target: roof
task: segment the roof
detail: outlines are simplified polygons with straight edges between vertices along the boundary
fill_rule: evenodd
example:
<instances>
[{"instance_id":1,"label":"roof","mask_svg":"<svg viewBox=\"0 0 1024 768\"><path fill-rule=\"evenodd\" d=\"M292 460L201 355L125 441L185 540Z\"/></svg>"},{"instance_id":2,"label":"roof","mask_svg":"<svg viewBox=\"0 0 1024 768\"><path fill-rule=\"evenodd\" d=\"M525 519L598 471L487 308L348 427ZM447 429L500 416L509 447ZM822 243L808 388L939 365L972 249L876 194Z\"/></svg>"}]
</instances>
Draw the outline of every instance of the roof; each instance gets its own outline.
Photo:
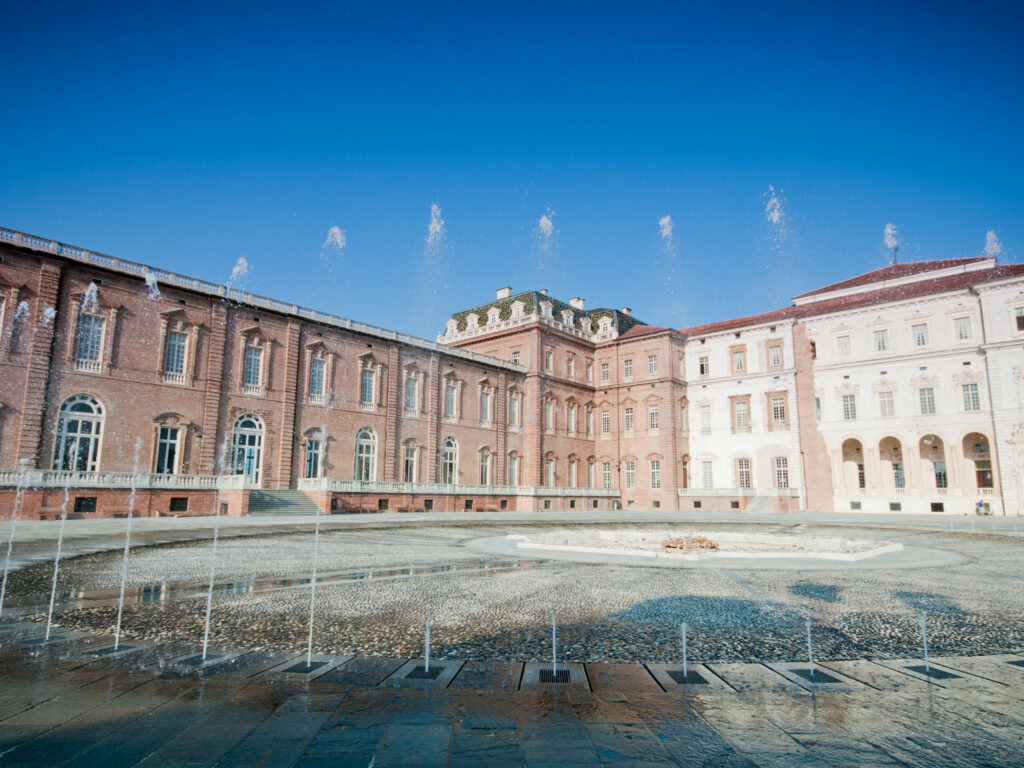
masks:
<instances>
[{"instance_id":1,"label":"roof","mask_svg":"<svg viewBox=\"0 0 1024 768\"><path fill-rule=\"evenodd\" d=\"M618 340L626 340L672 330L674 330L668 327L653 326L635 325L618 336Z\"/></svg>"},{"instance_id":2,"label":"roof","mask_svg":"<svg viewBox=\"0 0 1024 768\"><path fill-rule=\"evenodd\" d=\"M873 283L903 278L928 272L968 265L983 261L990 257L976 257L925 261L894 264L878 269L798 295L796 299L843 290Z\"/></svg>"},{"instance_id":3,"label":"roof","mask_svg":"<svg viewBox=\"0 0 1024 768\"><path fill-rule=\"evenodd\" d=\"M1016 277L1024 277L1024 264L995 265L990 269L953 274L875 290L827 299L808 304L789 306L761 314L680 329L681 333L688 336L696 336L727 331L751 326L821 315L875 305L966 289L975 285ZM946 267L957 266L956 262L971 263L974 259L945 260ZM940 264L944 262L924 262L928 264ZM908 264L895 266L912 267ZM868 276L884 270L877 270Z\"/></svg>"}]
</instances>

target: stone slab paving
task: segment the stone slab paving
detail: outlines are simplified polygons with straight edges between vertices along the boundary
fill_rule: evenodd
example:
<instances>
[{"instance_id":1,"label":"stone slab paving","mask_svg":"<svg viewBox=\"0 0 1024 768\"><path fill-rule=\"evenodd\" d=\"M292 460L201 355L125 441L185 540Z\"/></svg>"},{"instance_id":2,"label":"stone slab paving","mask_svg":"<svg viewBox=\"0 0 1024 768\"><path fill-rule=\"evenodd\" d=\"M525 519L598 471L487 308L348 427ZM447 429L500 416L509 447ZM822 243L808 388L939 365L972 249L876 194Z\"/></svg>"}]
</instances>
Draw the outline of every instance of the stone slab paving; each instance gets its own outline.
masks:
<instances>
[{"instance_id":1,"label":"stone slab paving","mask_svg":"<svg viewBox=\"0 0 1024 768\"><path fill-rule=\"evenodd\" d=\"M693 664L714 683L702 685L659 684L670 665L588 663L577 665L590 690L568 684L526 684L526 669L516 663L468 664L442 659L448 681L427 688L391 688L392 679L423 663L423 659L330 658L331 670L312 679L272 671L305 659L294 654L242 653L223 665L178 674L160 663L159 652L172 659L196 649L153 644L119 656L91 656L80 647L46 646L29 653L6 637L0 644L0 766L299 766L556 766L591 765L656 766L1018 766L1024 763L1024 669L1007 662L1023 658L1018 654L934 658L935 664L962 676L934 681L907 668L918 660L826 661L819 665L842 681L833 686L813 686L792 673L795 664ZM96 636L94 646L103 648L106 638Z\"/></svg>"}]
</instances>

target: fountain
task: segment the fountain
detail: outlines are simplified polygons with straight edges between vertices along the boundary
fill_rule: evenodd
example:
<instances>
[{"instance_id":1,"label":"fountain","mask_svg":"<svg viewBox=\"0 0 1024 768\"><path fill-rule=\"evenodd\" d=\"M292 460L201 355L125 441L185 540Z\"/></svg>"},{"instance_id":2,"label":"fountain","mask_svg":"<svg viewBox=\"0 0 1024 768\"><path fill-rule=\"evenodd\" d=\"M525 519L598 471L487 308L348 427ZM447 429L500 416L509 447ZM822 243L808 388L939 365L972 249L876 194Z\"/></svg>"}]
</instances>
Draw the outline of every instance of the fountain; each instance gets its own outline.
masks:
<instances>
[{"instance_id":1,"label":"fountain","mask_svg":"<svg viewBox=\"0 0 1024 768\"><path fill-rule=\"evenodd\" d=\"M214 533L211 551L209 574L202 649L202 660L206 661L207 657L211 612L212 608L212 597L215 575L216 559L219 534L221 488L220 477L223 473L228 438L226 434L218 452L216 467L218 479L215 501Z\"/></svg>"},{"instance_id":2,"label":"fountain","mask_svg":"<svg viewBox=\"0 0 1024 768\"><path fill-rule=\"evenodd\" d=\"M310 667L312 663L312 649L314 629L315 601L318 570L319 536L323 497L317 508L315 521L314 540L313 567L312 571L308 630L306 667ZM321 439L326 442L326 423L321 429Z\"/></svg>"},{"instance_id":3,"label":"fountain","mask_svg":"<svg viewBox=\"0 0 1024 768\"><path fill-rule=\"evenodd\" d=\"M806 625L806 631L808 655L808 668L810 677L814 678L815 671L812 647L811 630L811 618L805 619Z\"/></svg>"},{"instance_id":4,"label":"fountain","mask_svg":"<svg viewBox=\"0 0 1024 768\"><path fill-rule=\"evenodd\" d=\"M136 436L133 466L130 484L130 491L126 522L125 543L122 561L120 591L115 631L114 651L119 648L128 565L131 537L131 526L137 489L137 484L139 472L139 459L143 442L141 436Z\"/></svg>"},{"instance_id":5,"label":"fountain","mask_svg":"<svg viewBox=\"0 0 1024 768\"><path fill-rule=\"evenodd\" d=\"M62 504L57 548L54 561L54 566L46 627L45 640L49 640L50 638L55 597L58 580L58 574L62 548L62 541L67 515L67 509L70 490L68 485L65 485L64 492L64 496Z\"/></svg>"},{"instance_id":6,"label":"fountain","mask_svg":"<svg viewBox=\"0 0 1024 768\"><path fill-rule=\"evenodd\" d=\"M9 535L4 567L2 583L0 587L0 616L2 616L14 539L16 525L20 508L26 488L29 459L21 459L18 463L15 501L11 512Z\"/></svg>"},{"instance_id":7,"label":"fountain","mask_svg":"<svg viewBox=\"0 0 1024 768\"><path fill-rule=\"evenodd\" d=\"M430 623L427 619L425 626L425 660L424 671L429 673L430 663Z\"/></svg>"},{"instance_id":8,"label":"fountain","mask_svg":"<svg viewBox=\"0 0 1024 768\"><path fill-rule=\"evenodd\" d=\"M552 617L552 677L554 681L557 681L557 652L556 629L556 617L553 612Z\"/></svg>"},{"instance_id":9,"label":"fountain","mask_svg":"<svg viewBox=\"0 0 1024 768\"><path fill-rule=\"evenodd\" d=\"M919 618L920 627L923 646L924 663L924 667L926 674L931 674L929 658L926 624L926 619L924 614L921 614Z\"/></svg>"},{"instance_id":10,"label":"fountain","mask_svg":"<svg viewBox=\"0 0 1024 768\"><path fill-rule=\"evenodd\" d=\"M682 645L683 667L683 676L685 680L688 676L687 645L687 626L686 622L681 623Z\"/></svg>"}]
</instances>

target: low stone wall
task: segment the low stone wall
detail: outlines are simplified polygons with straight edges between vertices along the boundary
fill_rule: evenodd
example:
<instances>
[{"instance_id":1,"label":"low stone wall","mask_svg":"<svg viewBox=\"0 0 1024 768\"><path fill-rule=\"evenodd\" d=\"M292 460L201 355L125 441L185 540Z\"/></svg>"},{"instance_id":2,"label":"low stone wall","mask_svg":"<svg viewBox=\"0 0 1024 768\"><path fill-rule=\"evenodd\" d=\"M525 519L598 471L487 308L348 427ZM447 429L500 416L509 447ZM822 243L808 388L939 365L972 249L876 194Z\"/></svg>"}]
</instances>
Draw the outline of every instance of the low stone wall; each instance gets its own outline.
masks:
<instances>
[{"instance_id":1,"label":"low stone wall","mask_svg":"<svg viewBox=\"0 0 1024 768\"><path fill-rule=\"evenodd\" d=\"M318 504L323 512L336 514L386 511L399 512L510 511L527 512L551 510L611 510L616 499L604 498L595 499L582 495L578 497L545 497L506 495L456 494L387 494L324 492L307 491L307 495Z\"/></svg>"},{"instance_id":2,"label":"low stone wall","mask_svg":"<svg viewBox=\"0 0 1024 768\"><path fill-rule=\"evenodd\" d=\"M184 516L206 516L215 514L218 495L217 490L165 490L140 489L136 491L132 512L133 517ZM127 517L131 492L129 488L106 489L94 488L72 488L68 495L67 512L70 519ZM23 492L18 511L18 519L59 519L64 502L64 490L56 488L27 488ZM244 489L220 490L221 514L240 516L247 513L249 491ZM0 489L0 518L7 518L14 509L18 489L6 487Z\"/></svg>"}]
</instances>

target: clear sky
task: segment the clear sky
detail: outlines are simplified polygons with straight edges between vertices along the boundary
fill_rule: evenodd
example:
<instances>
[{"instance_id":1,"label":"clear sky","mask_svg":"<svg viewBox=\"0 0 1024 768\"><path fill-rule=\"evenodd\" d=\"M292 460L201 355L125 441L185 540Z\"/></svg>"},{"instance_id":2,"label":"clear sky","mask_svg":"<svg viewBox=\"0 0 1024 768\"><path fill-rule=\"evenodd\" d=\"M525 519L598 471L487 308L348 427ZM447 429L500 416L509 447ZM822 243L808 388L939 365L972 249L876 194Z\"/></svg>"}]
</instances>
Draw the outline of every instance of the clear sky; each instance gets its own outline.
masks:
<instances>
[{"instance_id":1,"label":"clear sky","mask_svg":"<svg viewBox=\"0 0 1024 768\"><path fill-rule=\"evenodd\" d=\"M451 312L493 299L495 287L546 288L556 297L584 296L590 306L631 306L644 321L677 327L773 309L798 293L886 264L883 227L898 226L901 261L979 255L993 229L1009 262L1024 259L1024 27L1019 3L866 2L754 3L333 3L327 5L179 3L6 4L0 60L0 224L218 282L225 281L239 256L251 265L241 284L249 290L431 338ZM440 207L441 231L428 243L431 204ZM782 215L776 224L765 214L772 187ZM344 248L327 241L331 226L344 230ZM663 216L672 217L671 243L660 235Z\"/></svg>"}]
</instances>

